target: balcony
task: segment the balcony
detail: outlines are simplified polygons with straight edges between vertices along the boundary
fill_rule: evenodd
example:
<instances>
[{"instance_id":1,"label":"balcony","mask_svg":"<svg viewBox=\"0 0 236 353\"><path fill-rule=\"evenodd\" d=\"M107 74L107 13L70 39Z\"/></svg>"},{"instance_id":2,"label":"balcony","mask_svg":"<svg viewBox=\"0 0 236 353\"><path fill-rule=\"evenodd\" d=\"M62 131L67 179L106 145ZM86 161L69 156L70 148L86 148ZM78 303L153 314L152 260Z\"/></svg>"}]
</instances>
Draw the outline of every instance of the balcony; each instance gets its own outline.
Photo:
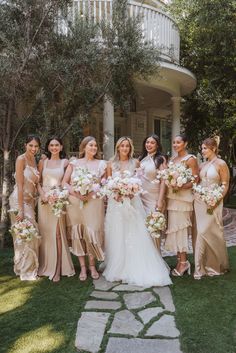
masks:
<instances>
[{"instance_id":1,"label":"balcony","mask_svg":"<svg viewBox=\"0 0 236 353\"><path fill-rule=\"evenodd\" d=\"M140 15L142 22L142 27L144 40L152 42L155 47L160 50L162 60L177 64L179 63L179 53L180 39L178 29L174 21L162 8L162 6L158 6L162 2L158 1L152 2L157 4L157 7L130 0L128 6L129 15L133 17ZM81 16L87 16L96 22L99 22L103 20L110 21L112 20L112 16L113 0L75 0L71 9L73 18L78 14Z\"/></svg>"}]
</instances>

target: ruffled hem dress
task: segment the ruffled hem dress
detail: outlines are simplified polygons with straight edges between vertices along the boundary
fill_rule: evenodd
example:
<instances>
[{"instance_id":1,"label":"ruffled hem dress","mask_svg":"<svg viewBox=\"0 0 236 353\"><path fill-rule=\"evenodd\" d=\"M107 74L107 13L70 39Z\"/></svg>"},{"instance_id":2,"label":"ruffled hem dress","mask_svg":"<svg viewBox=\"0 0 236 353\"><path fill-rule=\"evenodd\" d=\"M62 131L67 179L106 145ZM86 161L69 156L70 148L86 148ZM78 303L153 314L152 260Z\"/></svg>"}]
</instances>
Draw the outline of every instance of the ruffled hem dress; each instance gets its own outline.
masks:
<instances>
[{"instance_id":1,"label":"ruffled hem dress","mask_svg":"<svg viewBox=\"0 0 236 353\"><path fill-rule=\"evenodd\" d=\"M83 205L79 198L78 198L70 194L69 200L70 204L67 208L67 220L68 232L71 243L71 247L70 249L73 254L77 256L81 256L90 255L100 261L104 261L104 252L103 248L104 238L104 201L100 199L91 199ZM95 160L87 166L81 163L79 159L74 159L71 163L73 170L71 177L71 180L75 174L76 167L86 168L91 172L99 179L104 175L107 166L105 160Z\"/></svg>"}]
</instances>

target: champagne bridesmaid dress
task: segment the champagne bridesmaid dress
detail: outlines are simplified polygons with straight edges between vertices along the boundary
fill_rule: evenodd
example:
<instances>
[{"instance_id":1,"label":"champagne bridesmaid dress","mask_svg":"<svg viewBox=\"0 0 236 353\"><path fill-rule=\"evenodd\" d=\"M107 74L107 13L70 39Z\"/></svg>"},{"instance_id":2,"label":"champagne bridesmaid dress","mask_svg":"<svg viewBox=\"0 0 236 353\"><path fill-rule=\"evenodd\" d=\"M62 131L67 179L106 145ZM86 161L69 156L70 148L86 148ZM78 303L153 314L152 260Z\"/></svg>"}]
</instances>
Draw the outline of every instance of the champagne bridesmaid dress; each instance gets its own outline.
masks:
<instances>
[{"instance_id":1,"label":"champagne bridesmaid dress","mask_svg":"<svg viewBox=\"0 0 236 353\"><path fill-rule=\"evenodd\" d=\"M104 242L104 202L100 199L91 199L82 206L81 200L73 195L69 196L70 205L67 208L67 217L68 231L70 235L71 243L71 251L75 256L81 256L90 255L100 261L104 260L103 244ZM107 166L105 160L95 160L87 165L82 159L74 159L71 163L73 170L71 176L71 180L74 178L76 167L86 168L91 172L99 179L104 175Z\"/></svg>"},{"instance_id":2,"label":"champagne bridesmaid dress","mask_svg":"<svg viewBox=\"0 0 236 353\"><path fill-rule=\"evenodd\" d=\"M157 171L156 166L152 157L150 156L146 156L140 163L143 172L140 177L140 178L142 182L142 186L145 193L141 194L141 199L147 216L148 215L152 212L155 211L157 203L159 197L160 187L160 183L157 183L153 181L155 180L157 175ZM160 239L155 238L153 240L158 249L160 248Z\"/></svg>"},{"instance_id":3,"label":"champagne bridesmaid dress","mask_svg":"<svg viewBox=\"0 0 236 353\"><path fill-rule=\"evenodd\" d=\"M14 271L16 275L20 276L20 280L33 280L37 279L38 265L39 267L38 258L38 254L40 239L35 237L29 242L18 242L13 235L14 249ZM37 194L37 184L39 180L39 174L37 168L28 165L27 161L24 155L17 157L24 159L25 163L24 174L23 197L24 218L29 219L32 223L37 229L37 224L35 220L35 210ZM12 193L10 196L9 201L11 210L18 209L18 194L17 185L15 185ZM13 225L16 221L16 217L13 212L10 212L11 222Z\"/></svg>"},{"instance_id":4,"label":"champagne bridesmaid dress","mask_svg":"<svg viewBox=\"0 0 236 353\"><path fill-rule=\"evenodd\" d=\"M153 159L151 156L146 156L140 163L143 173L140 177L144 191L146 191L145 193L141 194L141 199L143 203L144 208L147 215L151 212L155 211L156 206L159 195L160 185L160 183L153 182L156 178L157 174L157 170Z\"/></svg>"},{"instance_id":5,"label":"champagne bridesmaid dress","mask_svg":"<svg viewBox=\"0 0 236 353\"><path fill-rule=\"evenodd\" d=\"M165 249L174 253L181 252L188 252L188 241L189 229L192 225L191 219L192 215L193 207L193 196L192 189L181 189L175 194L170 186L167 195L168 227L166 233ZM192 157L197 158L189 153L178 163L186 163L188 159Z\"/></svg>"},{"instance_id":6,"label":"champagne bridesmaid dress","mask_svg":"<svg viewBox=\"0 0 236 353\"><path fill-rule=\"evenodd\" d=\"M40 234L42 237L39 253L39 260L40 264L39 269L39 276L47 276L52 280L56 272L57 260L57 243L56 234L57 228L59 226L62 246L61 265L61 276L73 276L75 272L67 242L66 231L66 220L65 215L61 215L59 218L54 215L49 204L42 204L39 197L38 210L38 221ZM55 186L60 186L64 175L64 168L65 160L60 160L60 165L55 168L48 168L48 159L46 159L43 166L42 177L43 183L42 188L45 193Z\"/></svg>"},{"instance_id":7,"label":"champagne bridesmaid dress","mask_svg":"<svg viewBox=\"0 0 236 353\"><path fill-rule=\"evenodd\" d=\"M207 207L206 203L200 200L196 194L194 201L194 205L196 217L197 232L197 236L195 248L195 269L194 278L199 279L205 275L211 276L220 275L227 271L229 268L228 256L223 231L222 210L223 212L223 201L215 208L212 215L207 214ZM206 186L213 184L221 184L220 176L214 165L214 161L205 164L200 173L201 185Z\"/></svg>"}]
</instances>

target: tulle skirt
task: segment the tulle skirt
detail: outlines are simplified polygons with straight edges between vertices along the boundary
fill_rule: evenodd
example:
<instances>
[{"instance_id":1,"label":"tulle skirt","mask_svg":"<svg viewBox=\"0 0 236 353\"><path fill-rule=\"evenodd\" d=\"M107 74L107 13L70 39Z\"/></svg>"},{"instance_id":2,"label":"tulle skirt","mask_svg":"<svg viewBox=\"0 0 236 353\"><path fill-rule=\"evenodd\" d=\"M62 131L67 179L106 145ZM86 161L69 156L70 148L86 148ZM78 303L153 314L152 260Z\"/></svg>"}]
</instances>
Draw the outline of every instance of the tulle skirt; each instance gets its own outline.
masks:
<instances>
[{"instance_id":1,"label":"tulle skirt","mask_svg":"<svg viewBox=\"0 0 236 353\"><path fill-rule=\"evenodd\" d=\"M146 287L157 286L164 286L172 283L169 274L169 269L167 265L156 248L145 226L145 212L141 201L139 197L135 197L131 200L127 199L122 203L117 202L112 198L109 199L107 212L105 222L105 269L103 274L108 281L121 281L125 283Z\"/></svg>"}]
</instances>

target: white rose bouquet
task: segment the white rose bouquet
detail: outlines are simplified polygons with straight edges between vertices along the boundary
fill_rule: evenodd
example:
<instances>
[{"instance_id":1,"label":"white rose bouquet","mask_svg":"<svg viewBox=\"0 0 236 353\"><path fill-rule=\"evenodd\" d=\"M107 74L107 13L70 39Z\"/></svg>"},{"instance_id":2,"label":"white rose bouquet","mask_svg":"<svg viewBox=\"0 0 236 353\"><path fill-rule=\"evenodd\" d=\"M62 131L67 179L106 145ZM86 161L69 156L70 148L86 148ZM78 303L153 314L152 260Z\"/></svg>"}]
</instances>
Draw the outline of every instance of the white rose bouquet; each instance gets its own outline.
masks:
<instances>
[{"instance_id":1,"label":"white rose bouquet","mask_svg":"<svg viewBox=\"0 0 236 353\"><path fill-rule=\"evenodd\" d=\"M225 187L224 185L212 184L208 186L203 186L195 184L193 186L193 190L196 195L197 193L198 198L206 203L207 207L207 213L211 215L213 214L213 212L214 208L218 205L223 198L223 192Z\"/></svg>"},{"instance_id":2,"label":"white rose bouquet","mask_svg":"<svg viewBox=\"0 0 236 353\"><path fill-rule=\"evenodd\" d=\"M65 206L70 204L69 203L68 199L69 197L69 191L65 188L58 187L54 187L48 191L45 195L48 201L46 202L51 206L53 214L57 217L60 217L61 215L66 213L65 210Z\"/></svg>"},{"instance_id":3,"label":"white rose bouquet","mask_svg":"<svg viewBox=\"0 0 236 353\"><path fill-rule=\"evenodd\" d=\"M99 182L97 177L87 169L79 167L75 167L75 174L73 178L72 177L72 181L71 185L75 192L79 192L81 195L85 196L89 194L90 193L94 193L93 198L96 198L97 193L98 194L101 187L100 182ZM82 201L81 207L82 205L82 208L85 203L86 205L86 201Z\"/></svg>"},{"instance_id":4,"label":"white rose bouquet","mask_svg":"<svg viewBox=\"0 0 236 353\"><path fill-rule=\"evenodd\" d=\"M17 242L21 243L22 242L30 242L34 237L39 238L40 238L38 231L31 221L28 219L24 219L21 221L17 222L11 226L10 233L15 236Z\"/></svg>"},{"instance_id":5,"label":"white rose bouquet","mask_svg":"<svg viewBox=\"0 0 236 353\"><path fill-rule=\"evenodd\" d=\"M159 238L161 234L160 232L166 229L166 220L164 214L159 211L153 211L155 212L151 212L150 215L147 216L145 224L152 238Z\"/></svg>"},{"instance_id":6,"label":"white rose bouquet","mask_svg":"<svg viewBox=\"0 0 236 353\"><path fill-rule=\"evenodd\" d=\"M134 176L131 176L131 173L128 171L124 171L121 176L108 177L107 181L106 182L102 187L100 193L107 196L112 196L116 201L120 202L124 202L125 197L130 199L139 194L143 192L142 185L142 183L140 179Z\"/></svg>"},{"instance_id":7,"label":"white rose bouquet","mask_svg":"<svg viewBox=\"0 0 236 353\"><path fill-rule=\"evenodd\" d=\"M192 174L192 170L181 163L176 164L172 162L170 162L167 169L162 170L158 172L157 177L157 182L160 182L160 180L164 180L166 185L171 188L172 188L173 192L176 193L178 192L178 188L180 188L185 184L189 182L194 182L194 178Z\"/></svg>"}]
</instances>

